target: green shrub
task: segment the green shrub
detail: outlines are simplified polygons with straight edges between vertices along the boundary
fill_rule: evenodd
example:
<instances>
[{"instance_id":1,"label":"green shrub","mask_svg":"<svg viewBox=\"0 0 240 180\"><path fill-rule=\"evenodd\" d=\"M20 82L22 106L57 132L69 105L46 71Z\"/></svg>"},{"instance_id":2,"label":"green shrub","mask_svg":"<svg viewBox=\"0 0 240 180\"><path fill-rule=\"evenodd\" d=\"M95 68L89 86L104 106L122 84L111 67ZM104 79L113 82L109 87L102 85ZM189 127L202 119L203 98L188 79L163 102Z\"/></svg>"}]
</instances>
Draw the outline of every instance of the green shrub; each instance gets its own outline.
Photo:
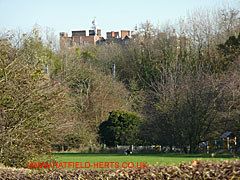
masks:
<instances>
[{"instance_id":1,"label":"green shrub","mask_svg":"<svg viewBox=\"0 0 240 180\"><path fill-rule=\"evenodd\" d=\"M111 111L108 120L102 123L99 128L99 134L102 142L108 146L113 147L111 146L122 145L135 145L139 143L140 143L139 134L139 127L142 121L141 118L134 113L130 112L117 110L118 111Z\"/></svg>"}]
</instances>

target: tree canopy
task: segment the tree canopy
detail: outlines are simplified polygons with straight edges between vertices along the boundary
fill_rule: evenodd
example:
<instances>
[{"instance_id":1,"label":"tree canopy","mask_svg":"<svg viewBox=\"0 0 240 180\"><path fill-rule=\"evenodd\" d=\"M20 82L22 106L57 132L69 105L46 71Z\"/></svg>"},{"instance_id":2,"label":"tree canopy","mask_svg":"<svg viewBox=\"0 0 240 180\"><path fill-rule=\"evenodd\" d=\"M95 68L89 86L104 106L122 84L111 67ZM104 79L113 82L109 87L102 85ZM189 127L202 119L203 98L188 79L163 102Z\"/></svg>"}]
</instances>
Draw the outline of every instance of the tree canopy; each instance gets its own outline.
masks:
<instances>
[{"instance_id":1,"label":"tree canopy","mask_svg":"<svg viewBox=\"0 0 240 180\"><path fill-rule=\"evenodd\" d=\"M110 113L108 120L100 124L99 129L99 134L102 142L108 146L113 147L111 146L122 145L135 145L139 143L140 142L139 135L139 128L141 124L141 118L134 113L123 111L116 110L111 112Z\"/></svg>"}]
</instances>

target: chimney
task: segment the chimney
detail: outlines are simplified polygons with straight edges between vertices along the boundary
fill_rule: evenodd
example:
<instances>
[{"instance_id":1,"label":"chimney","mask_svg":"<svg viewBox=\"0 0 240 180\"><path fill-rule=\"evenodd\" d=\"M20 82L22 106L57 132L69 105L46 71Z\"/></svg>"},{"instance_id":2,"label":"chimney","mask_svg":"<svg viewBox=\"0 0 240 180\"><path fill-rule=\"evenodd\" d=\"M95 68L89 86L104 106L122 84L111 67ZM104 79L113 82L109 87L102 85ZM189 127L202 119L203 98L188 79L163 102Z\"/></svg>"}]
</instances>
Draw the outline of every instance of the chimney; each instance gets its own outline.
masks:
<instances>
[{"instance_id":1,"label":"chimney","mask_svg":"<svg viewBox=\"0 0 240 180\"><path fill-rule=\"evenodd\" d=\"M72 31L72 36L86 36L86 31L84 30L80 30L82 31Z\"/></svg>"},{"instance_id":2,"label":"chimney","mask_svg":"<svg viewBox=\"0 0 240 180\"><path fill-rule=\"evenodd\" d=\"M60 32L60 37L68 37L68 34L65 32Z\"/></svg>"},{"instance_id":3,"label":"chimney","mask_svg":"<svg viewBox=\"0 0 240 180\"><path fill-rule=\"evenodd\" d=\"M95 31L93 30L89 30L89 36L95 36Z\"/></svg>"},{"instance_id":4,"label":"chimney","mask_svg":"<svg viewBox=\"0 0 240 180\"><path fill-rule=\"evenodd\" d=\"M128 30L121 30L121 39L125 39L126 36L130 36L130 31Z\"/></svg>"},{"instance_id":5,"label":"chimney","mask_svg":"<svg viewBox=\"0 0 240 180\"><path fill-rule=\"evenodd\" d=\"M101 29L97 29L97 36L101 36Z\"/></svg>"}]
</instances>

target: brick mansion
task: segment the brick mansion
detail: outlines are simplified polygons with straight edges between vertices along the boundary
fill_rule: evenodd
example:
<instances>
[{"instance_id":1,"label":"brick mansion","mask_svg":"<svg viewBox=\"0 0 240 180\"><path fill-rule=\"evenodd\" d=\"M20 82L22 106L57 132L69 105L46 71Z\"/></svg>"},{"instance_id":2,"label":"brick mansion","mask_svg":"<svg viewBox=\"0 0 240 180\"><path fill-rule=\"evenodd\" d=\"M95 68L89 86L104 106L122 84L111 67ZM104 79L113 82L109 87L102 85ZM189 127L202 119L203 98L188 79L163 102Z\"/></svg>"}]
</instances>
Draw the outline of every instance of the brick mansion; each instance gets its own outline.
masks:
<instances>
[{"instance_id":1,"label":"brick mansion","mask_svg":"<svg viewBox=\"0 0 240 180\"><path fill-rule=\"evenodd\" d=\"M92 22L92 27L88 32L88 36L86 30L82 30L72 31L72 36L67 36L69 35L65 32L60 32L60 47L64 47L62 46L69 47L80 47L87 46L91 45L102 44L106 42L112 41L116 41L120 43L127 44L128 44L129 38L130 40L132 34L134 34L134 31L126 30L120 30L121 34L117 31L106 32L106 38L103 37L101 33L101 29L98 28L95 17L94 20Z\"/></svg>"},{"instance_id":2,"label":"brick mansion","mask_svg":"<svg viewBox=\"0 0 240 180\"><path fill-rule=\"evenodd\" d=\"M124 45L128 44L130 39L134 38L137 34L138 30L137 26L136 26L134 31L126 30L122 30L120 31L121 33L118 31L114 31L106 32L106 38L102 37L101 29L99 29L97 25L96 18L93 19L91 28L88 32L85 30L80 30L72 31L72 36L67 36L69 35L65 32L60 32L60 47L82 47L92 45L102 44L112 42L116 42ZM170 36L169 38L172 43L173 44L178 48L180 44L181 44L186 47L188 46L188 38L184 35L180 36L175 33L174 29L173 32ZM167 36L165 32L159 32L159 36L163 38Z\"/></svg>"}]
</instances>

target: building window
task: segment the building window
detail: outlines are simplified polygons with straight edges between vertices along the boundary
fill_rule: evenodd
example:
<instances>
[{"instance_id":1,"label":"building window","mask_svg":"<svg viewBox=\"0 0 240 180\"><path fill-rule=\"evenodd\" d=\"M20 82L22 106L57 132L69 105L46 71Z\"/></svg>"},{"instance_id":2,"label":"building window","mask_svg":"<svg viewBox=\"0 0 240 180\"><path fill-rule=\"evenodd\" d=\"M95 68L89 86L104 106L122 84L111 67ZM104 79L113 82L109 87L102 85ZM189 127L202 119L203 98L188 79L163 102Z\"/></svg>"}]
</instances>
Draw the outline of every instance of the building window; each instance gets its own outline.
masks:
<instances>
[{"instance_id":1,"label":"building window","mask_svg":"<svg viewBox=\"0 0 240 180\"><path fill-rule=\"evenodd\" d=\"M78 40L76 43L76 46L80 46L80 42Z\"/></svg>"},{"instance_id":2,"label":"building window","mask_svg":"<svg viewBox=\"0 0 240 180\"><path fill-rule=\"evenodd\" d=\"M89 41L84 41L84 45L88 46L89 45Z\"/></svg>"}]
</instances>

